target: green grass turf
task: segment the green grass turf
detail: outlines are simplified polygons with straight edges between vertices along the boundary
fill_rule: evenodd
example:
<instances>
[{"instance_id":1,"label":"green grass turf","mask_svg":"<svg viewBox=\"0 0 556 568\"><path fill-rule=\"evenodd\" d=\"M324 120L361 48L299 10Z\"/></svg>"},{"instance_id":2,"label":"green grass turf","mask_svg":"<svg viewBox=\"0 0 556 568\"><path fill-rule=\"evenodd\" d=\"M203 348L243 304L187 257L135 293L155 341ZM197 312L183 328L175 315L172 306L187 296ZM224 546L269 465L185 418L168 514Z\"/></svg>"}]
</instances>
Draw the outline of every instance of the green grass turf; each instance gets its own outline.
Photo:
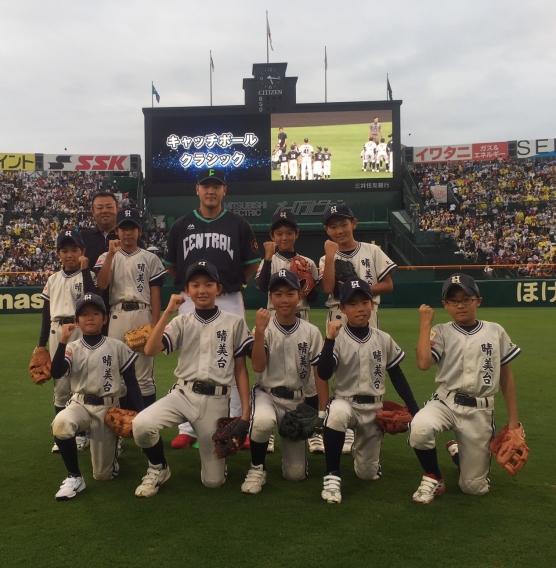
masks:
<instances>
[{"instance_id":1,"label":"green grass turf","mask_svg":"<svg viewBox=\"0 0 556 568\"><path fill-rule=\"evenodd\" d=\"M316 153L317 146L328 147L332 154L331 165L331 178L338 179L352 179L381 178L392 177L392 174L383 171L379 173L361 172L362 162L360 155L364 144L368 139L369 124L315 126L307 127L293 127L286 130L288 137L288 150L294 141L299 145L303 144L304 138L308 138ZM388 136L392 130L392 122L382 123L383 138L388 142ZM281 180L279 170L272 170L272 180ZM272 129L271 140L276 140L278 135L278 128Z\"/></svg>"},{"instance_id":2,"label":"green grass turf","mask_svg":"<svg viewBox=\"0 0 556 568\"><path fill-rule=\"evenodd\" d=\"M556 394L553 383L553 355L556 319L551 308L479 309L479 317L500 322L524 352L511 364L517 381L519 410L531 449L529 464L513 479L494 461L491 493L484 497L465 496L457 487L457 472L443 446L451 434L442 435L438 441L440 462L447 482L447 493L429 506L414 505L410 499L421 478L419 466L403 435L385 437L381 459L384 475L380 482L364 482L356 478L349 455L342 458L343 504L334 507L320 500L324 456L309 455L310 478L300 483L287 482L281 477L279 443L276 453L268 456L268 481L260 495L243 495L239 489L250 464L249 451L230 458L228 482L220 489L207 489L201 484L198 451L191 449L176 452L168 447L177 430L166 430L163 435L173 476L153 499L135 499L134 490L146 470L146 459L130 440L126 440L119 478L110 482L95 482L92 477L89 450L79 455L88 488L71 502L55 502L54 495L65 475L60 456L51 454L52 383L37 388L28 377L27 364L39 333L40 315L6 315L1 318L0 359L2 363L0 394L2 400L0 450L0 563L8 567L30 566L83 567L111 566L222 567L367 567L373 565L395 567L552 567L556 564L555 529L556 480L554 473L555 444L553 429ZM408 354L402 365L419 402L426 400L434 389L432 370L424 374L416 369L414 351L418 330L418 310L384 309L380 312L381 327L392 335ZM156 357L156 376L161 396L172 383L177 355ZM502 396L497 396L497 426L505 423L506 414ZM312 312L312 320L323 329L325 311ZM387 384L388 397L398 401L393 387ZM437 310L437 321L446 321L446 312ZM254 312L248 313L248 322L253 325Z\"/></svg>"}]
</instances>

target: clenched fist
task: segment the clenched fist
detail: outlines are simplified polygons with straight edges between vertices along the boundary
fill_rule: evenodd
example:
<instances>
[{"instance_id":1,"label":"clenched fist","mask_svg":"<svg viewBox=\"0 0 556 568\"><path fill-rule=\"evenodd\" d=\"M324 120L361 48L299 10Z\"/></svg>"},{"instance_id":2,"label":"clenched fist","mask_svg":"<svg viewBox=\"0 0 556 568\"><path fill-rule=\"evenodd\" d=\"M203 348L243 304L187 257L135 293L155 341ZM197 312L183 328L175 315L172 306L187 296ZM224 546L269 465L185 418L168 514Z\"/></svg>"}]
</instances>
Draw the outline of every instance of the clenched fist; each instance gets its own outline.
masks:
<instances>
[{"instance_id":1,"label":"clenched fist","mask_svg":"<svg viewBox=\"0 0 556 568\"><path fill-rule=\"evenodd\" d=\"M118 252L121 247L121 243L119 239L113 239L115 240L110 240L109 243L108 253L113 255L114 254Z\"/></svg>"},{"instance_id":2,"label":"clenched fist","mask_svg":"<svg viewBox=\"0 0 556 568\"><path fill-rule=\"evenodd\" d=\"M429 306L425 304L422 304L419 309L420 320L421 324L430 327L434 319L434 310Z\"/></svg>"},{"instance_id":3,"label":"clenched fist","mask_svg":"<svg viewBox=\"0 0 556 568\"><path fill-rule=\"evenodd\" d=\"M256 315L255 328L257 334L259 332L264 333L272 317L272 313L270 311L263 308L261 308L257 311Z\"/></svg>"},{"instance_id":4,"label":"clenched fist","mask_svg":"<svg viewBox=\"0 0 556 568\"><path fill-rule=\"evenodd\" d=\"M338 244L335 242L331 240L327 240L324 244L325 255L329 256L333 256L338 249Z\"/></svg>"},{"instance_id":5,"label":"clenched fist","mask_svg":"<svg viewBox=\"0 0 556 568\"><path fill-rule=\"evenodd\" d=\"M329 339L335 339L338 337L342 324L340 321L336 321L330 322L331 321L327 322L327 332L326 337Z\"/></svg>"},{"instance_id":6,"label":"clenched fist","mask_svg":"<svg viewBox=\"0 0 556 568\"><path fill-rule=\"evenodd\" d=\"M276 244L272 241L268 241L263 244L265 252L264 260L268 260L268 261L272 260L272 256L275 254L276 250Z\"/></svg>"}]
</instances>

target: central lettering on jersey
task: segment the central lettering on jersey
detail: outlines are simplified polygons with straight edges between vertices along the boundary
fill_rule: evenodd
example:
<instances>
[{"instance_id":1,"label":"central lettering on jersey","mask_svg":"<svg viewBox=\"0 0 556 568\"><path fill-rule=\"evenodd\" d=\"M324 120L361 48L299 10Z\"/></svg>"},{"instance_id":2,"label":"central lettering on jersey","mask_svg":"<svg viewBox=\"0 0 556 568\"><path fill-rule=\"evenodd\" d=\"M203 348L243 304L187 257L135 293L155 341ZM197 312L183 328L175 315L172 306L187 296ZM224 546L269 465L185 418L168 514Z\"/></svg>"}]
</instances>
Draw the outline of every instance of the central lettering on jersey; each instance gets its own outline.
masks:
<instances>
[{"instance_id":1,"label":"central lettering on jersey","mask_svg":"<svg viewBox=\"0 0 556 568\"><path fill-rule=\"evenodd\" d=\"M220 357L217 360L217 364L220 369L225 368L227 364L229 355L226 345L227 337L228 333L227 330L220 330L216 332L216 336L220 342L217 348L216 354Z\"/></svg>"},{"instance_id":2,"label":"central lettering on jersey","mask_svg":"<svg viewBox=\"0 0 556 568\"><path fill-rule=\"evenodd\" d=\"M381 362L382 362L382 350L374 350L373 353L373 357L375 361L375 364L373 372L374 382L374 387L378 390L380 386L383 375Z\"/></svg>"},{"instance_id":3,"label":"central lettering on jersey","mask_svg":"<svg viewBox=\"0 0 556 568\"><path fill-rule=\"evenodd\" d=\"M145 276L144 274L146 267L145 263L137 263L137 268L139 272L135 280L137 284L136 288L138 292L142 292L144 290L145 280Z\"/></svg>"},{"instance_id":4,"label":"central lettering on jersey","mask_svg":"<svg viewBox=\"0 0 556 568\"><path fill-rule=\"evenodd\" d=\"M106 355L102 357L102 361L105 366L105 369L103 373L103 392L110 392L112 388L112 382L113 378L111 366L112 366L112 355Z\"/></svg>"},{"instance_id":5,"label":"central lettering on jersey","mask_svg":"<svg viewBox=\"0 0 556 568\"><path fill-rule=\"evenodd\" d=\"M369 258L365 258L361 260L361 264L365 269L365 274L364 278L368 282L371 286L373 282L373 277L371 269L371 263Z\"/></svg>"},{"instance_id":6,"label":"central lettering on jersey","mask_svg":"<svg viewBox=\"0 0 556 568\"><path fill-rule=\"evenodd\" d=\"M232 260L234 257L234 252L231 248L231 238L227 235L216 233L194 233L183 239L184 259L187 259L189 252L195 249L199 250L204 249L217 249L228 253Z\"/></svg>"},{"instance_id":7,"label":"central lettering on jersey","mask_svg":"<svg viewBox=\"0 0 556 568\"><path fill-rule=\"evenodd\" d=\"M307 355L308 351L308 346L307 342L298 343L298 349L300 356L300 368L299 379L304 380L308 373Z\"/></svg>"},{"instance_id":8,"label":"central lettering on jersey","mask_svg":"<svg viewBox=\"0 0 556 568\"><path fill-rule=\"evenodd\" d=\"M482 378L485 385L490 386L492 383L492 379L494 371L494 366L492 360L493 348L493 344L489 343L484 343L486 344L481 344L481 350L486 356L483 361L481 368L483 373Z\"/></svg>"}]
</instances>

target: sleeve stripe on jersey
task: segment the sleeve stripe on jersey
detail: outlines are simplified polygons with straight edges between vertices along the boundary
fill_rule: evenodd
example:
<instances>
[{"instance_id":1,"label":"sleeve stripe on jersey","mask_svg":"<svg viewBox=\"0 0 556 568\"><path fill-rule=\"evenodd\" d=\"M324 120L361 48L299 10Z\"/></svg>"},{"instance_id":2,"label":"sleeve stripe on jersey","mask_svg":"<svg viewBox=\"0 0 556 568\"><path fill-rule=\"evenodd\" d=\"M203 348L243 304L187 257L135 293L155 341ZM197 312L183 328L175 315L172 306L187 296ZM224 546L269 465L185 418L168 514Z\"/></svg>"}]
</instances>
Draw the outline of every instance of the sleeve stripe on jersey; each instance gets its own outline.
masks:
<instances>
[{"instance_id":1,"label":"sleeve stripe on jersey","mask_svg":"<svg viewBox=\"0 0 556 568\"><path fill-rule=\"evenodd\" d=\"M260 257L255 259L247 261L244 262L243 265L249 265L257 262L259 263L261 262L261 258Z\"/></svg>"},{"instance_id":2,"label":"sleeve stripe on jersey","mask_svg":"<svg viewBox=\"0 0 556 568\"><path fill-rule=\"evenodd\" d=\"M137 353L133 353L133 354L128 360L120 369L120 374L124 372L138 359L138 355Z\"/></svg>"},{"instance_id":3,"label":"sleeve stripe on jersey","mask_svg":"<svg viewBox=\"0 0 556 568\"><path fill-rule=\"evenodd\" d=\"M234 357L236 357L243 356L243 353L246 349L248 345L249 346L254 342L254 338L250 335L234 352Z\"/></svg>"},{"instance_id":4,"label":"sleeve stripe on jersey","mask_svg":"<svg viewBox=\"0 0 556 568\"><path fill-rule=\"evenodd\" d=\"M519 347L515 346L513 350L501 360L500 364L503 365L507 364L521 353L521 349Z\"/></svg>"},{"instance_id":5,"label":"sleeve stripe on jersey","mask_svg":"<svg viewBox=\"0 0 556 568\"><path fill-rule=\"evenodd\" d=\"M391 362L386 365L386 370L390 369L401 362L404 358L405 356L405 352L403 351L401 351L397 357Z\"/></svg>"},{"instance_id":6,"label":"sleeve stripe on jersey","mask_svg":"<svg viewBox=\"0 0 556 568\"><path fill-rule=\"evenodd\" d=\"M433 357L437 363L441 360L441 357L438 352L431 348L431 353Z\"/></svg>"},{"instance_id":7,"label":"sleeve stripe on jersey","mask_svg":"<svg viewBox=\"0 0 556 568\"><path fill-rule=\"evenodd\" d=\"M385 276L386 276L392 271L398 268L396 264L391 264L378 276L377 280L379 281L383 280Z\"/></svg>"},{"instance_id":8,"label":"sleeve stripe on jersey","mask_svg":"<svg viewBox=\"0 0 556 568\"><path fill-rule=\"evenodd\" d=\"M163 270L158 273L150 278L149 282L151 282L156 279L162 276L166 273L166 270Z\"/></svg>"},{"instance_id":9,"label":"sleeve stripe on jersey","mask_svg":"<svg viewBox=\"0 0 556 568\"><path fill-rule=\"evenodd\" d=\"M320 353L318 353L314 358L310 360L310 366L316 366L318 363L320 357Z\"/></svg>"},{"instance_id":10,"label":"sleeve stripe on jersey","mask_svg":"<svg viewBox=\"0 0 556 568\"><path fill-rule=\"evenodd\" d=\"M44 294L45 293L41 293L41 298L47 301L50 301L50 297L49 296Z\"/></svg>"},{"instance_id":11,"label":"sleeve stripe on jersey","mask_svg":"<svg viewBox=\"0 0 556 568\"><path fill-rule=\"evenodd\" d=\"M338 364L338 360L337 356L333 354L334 364L335 368Z\"/></svg>"},{"instance_id":12,"label":"sleeve stripe on jersey","mask_svg":"<svg viewBox=\"0 0 556 568\"><path fill-rule=\"evenodd\" d=\"M174 350L173 344L171 339L167 333L163 333L163 339L167 339L166 340L168 347L165 353L168 354L172 353Z\"/></svg>"},{"instance_id":13,"label":"sleeve stripe on jersey","mask_svg":"<svg viewBox=\"0 0 556 568\"><path fill-rule=\"evenodd\" d=\"M162 263L165 265L172 266L174 267L178 265L177 264L173 262L168 261L164 259L162 259Z\"/></svg>"}]
</instances>

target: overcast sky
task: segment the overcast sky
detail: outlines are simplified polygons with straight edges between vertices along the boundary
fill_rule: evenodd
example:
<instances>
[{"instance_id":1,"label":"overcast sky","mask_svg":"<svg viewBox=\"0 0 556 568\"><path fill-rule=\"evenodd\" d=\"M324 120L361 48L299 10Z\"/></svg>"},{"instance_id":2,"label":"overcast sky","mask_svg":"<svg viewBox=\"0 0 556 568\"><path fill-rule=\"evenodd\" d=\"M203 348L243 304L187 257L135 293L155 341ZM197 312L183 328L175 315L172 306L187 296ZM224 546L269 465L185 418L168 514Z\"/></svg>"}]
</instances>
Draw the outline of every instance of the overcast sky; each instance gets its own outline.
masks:
<instances>
[{"instance_id":1,"label":"overcast sky","mask_svg":"<svg viewBox=\"0 0 556 568\"><path fill-rule=\"evenodd\" d=\"M0 44L4 70L0 76L0 152L85 153L144 153L144 126L141 108L151 106L151 80L161 96L160 106L201 106L209 104L209 49L214 59L213 105L244 104L242 78L251 77L252 64L266 62L266 35L265 12L268 8L274 52L270 52L270 62L288 62L287 76L298 76L297 101L301 103L324 101L324 45L328 52L328 101L385 100L387 72L395 99L404 100L401 109L402 143L412 146L556 137L555 99L556 85L556 2L552 0L392 0L388 1L330 0L262 3L258 1L126 0L21 0L3 5Z\"/></svg>"}]
</instances>

